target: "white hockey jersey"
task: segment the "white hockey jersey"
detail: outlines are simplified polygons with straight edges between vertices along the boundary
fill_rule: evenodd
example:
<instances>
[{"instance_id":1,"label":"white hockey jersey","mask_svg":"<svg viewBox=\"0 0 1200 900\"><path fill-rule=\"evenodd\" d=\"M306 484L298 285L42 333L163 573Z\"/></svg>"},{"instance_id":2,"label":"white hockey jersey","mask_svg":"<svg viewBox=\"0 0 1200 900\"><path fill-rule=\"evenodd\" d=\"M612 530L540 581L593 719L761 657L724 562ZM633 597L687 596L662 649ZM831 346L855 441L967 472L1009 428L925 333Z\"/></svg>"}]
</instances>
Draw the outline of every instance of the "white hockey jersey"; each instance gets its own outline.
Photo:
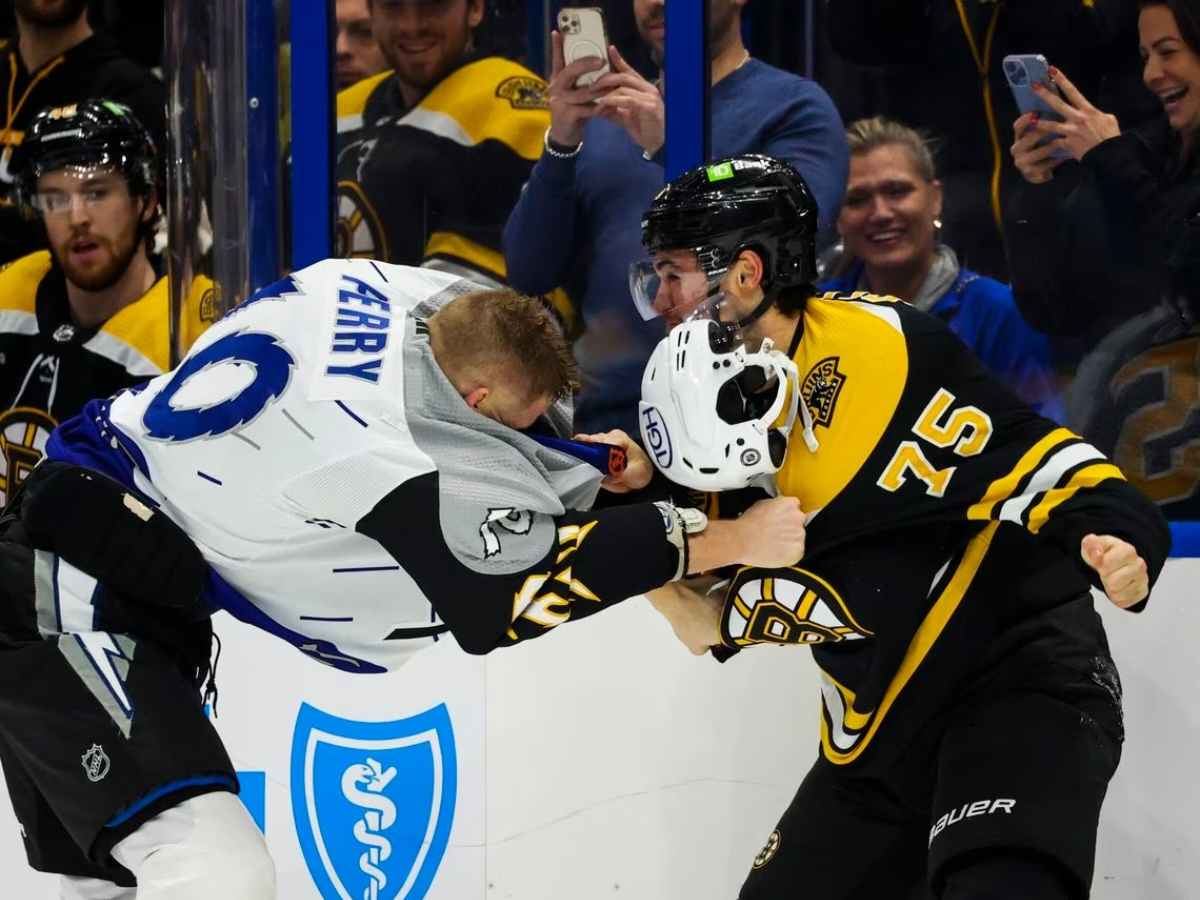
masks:
<instances>
[{"instance_id":1,"label":"white hockey jersey","mask_svg":"<svg viewBox=\"0 0 1200 900\"><path fill-rule=\"evenodd\" d=\"M473 653L534 635L571 618L574 603L604 604L596 592L556 564L587 523L562 518L592 505L601 476L596 469L474 412L459 396L434 359L424 322L443 302L478 287L446 273L358 260L327 260L265 288L208 330L177 369L106 401L96 401L54 433L47 456L92 467L118 479L164 511L190 535L212 568L212 603L285 639L313 657L347 671L384 672L449 629ZM653 581L667 581L677 557L665 539L661 514L655 516ZM617 584L615 601L653 585Z\"/></svg>"}]
</instances>

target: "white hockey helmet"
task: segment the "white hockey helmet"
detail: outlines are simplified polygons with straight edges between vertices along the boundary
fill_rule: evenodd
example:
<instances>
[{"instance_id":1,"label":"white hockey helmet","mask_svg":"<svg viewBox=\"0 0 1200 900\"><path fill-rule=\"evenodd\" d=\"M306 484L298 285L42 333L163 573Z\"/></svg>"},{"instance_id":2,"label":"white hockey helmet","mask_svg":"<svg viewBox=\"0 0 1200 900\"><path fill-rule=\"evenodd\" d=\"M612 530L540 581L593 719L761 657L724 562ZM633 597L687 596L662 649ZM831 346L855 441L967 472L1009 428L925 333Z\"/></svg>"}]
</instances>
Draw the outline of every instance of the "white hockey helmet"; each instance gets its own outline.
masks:
<instances>
[{"instance_id":1,"label":"white hockey helmet","mask_svg":"<svg viewBox=\"0 0 1200 900\"><path fill-rule=\"evenodd\" d=\"M793 361L765 340L757 351L748 351L735 330L713 319L697 318L680 323L656 346L643 375L639 420L643 442L659 470L676 483L698 490L713 491L747 487L755 478L776 474L786 458L788 439L798 417L803 417L805 437L811 450L816 448L811 436L811 416L800 398L798 371Z\"/></svg>"}]
</instances>

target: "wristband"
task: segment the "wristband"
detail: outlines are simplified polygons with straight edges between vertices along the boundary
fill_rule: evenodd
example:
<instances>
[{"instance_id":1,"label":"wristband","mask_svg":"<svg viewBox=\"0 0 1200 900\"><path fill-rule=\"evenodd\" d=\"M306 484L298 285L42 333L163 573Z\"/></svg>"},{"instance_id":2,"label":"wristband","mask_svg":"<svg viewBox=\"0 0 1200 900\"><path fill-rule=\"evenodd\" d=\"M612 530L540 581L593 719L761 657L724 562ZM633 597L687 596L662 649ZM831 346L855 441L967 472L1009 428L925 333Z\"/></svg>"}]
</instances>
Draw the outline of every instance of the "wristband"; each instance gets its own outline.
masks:
<instances>
[{"instance_id":1,"label":"wristband","mask_svg":"<svg viewBox=\"0 0 1200 900\"><path fill-rule=\"evenodd\" d=\"M546 153L555 158L562 159L569 159L578 156L583 146L582 140L572 148L559 149L563 147L550 139L550 127L545 131L543 143Z\"/></svg>"}]
</instances>

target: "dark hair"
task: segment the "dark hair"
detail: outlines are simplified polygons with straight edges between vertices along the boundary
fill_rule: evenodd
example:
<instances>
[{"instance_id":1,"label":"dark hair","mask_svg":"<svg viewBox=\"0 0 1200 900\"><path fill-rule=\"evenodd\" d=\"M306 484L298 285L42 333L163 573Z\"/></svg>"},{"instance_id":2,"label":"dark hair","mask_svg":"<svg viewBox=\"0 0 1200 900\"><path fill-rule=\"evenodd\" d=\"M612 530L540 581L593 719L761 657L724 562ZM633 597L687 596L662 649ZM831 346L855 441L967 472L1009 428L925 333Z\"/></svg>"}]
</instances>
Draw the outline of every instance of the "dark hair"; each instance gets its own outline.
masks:
<instances>
[{"instance_id":1,"label":"dark hair","mask_svg":"<svg viewBox=\"0 0 1200 900\"><path fill-rule=\"evenodd\" d=\"M1200 56L1200 0L1139 0L1139 11L1146 8L1156 6L1166 6L1172 13L1175 19L1182 38L1193 52Z\"/></svg>"}]
</instances>

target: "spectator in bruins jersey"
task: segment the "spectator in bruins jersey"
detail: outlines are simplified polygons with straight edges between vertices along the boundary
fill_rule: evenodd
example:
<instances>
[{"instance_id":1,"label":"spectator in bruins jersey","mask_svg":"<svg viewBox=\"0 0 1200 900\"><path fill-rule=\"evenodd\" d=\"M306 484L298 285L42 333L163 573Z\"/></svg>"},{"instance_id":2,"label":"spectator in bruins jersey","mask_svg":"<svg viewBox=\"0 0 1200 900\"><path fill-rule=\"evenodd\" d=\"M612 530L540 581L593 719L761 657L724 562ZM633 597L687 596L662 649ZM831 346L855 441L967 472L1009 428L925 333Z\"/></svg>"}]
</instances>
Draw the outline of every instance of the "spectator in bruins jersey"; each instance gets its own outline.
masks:
<instances>
[{"instance_id":1,"label":"spectator in bruins jersey","mask_svg":"<svg viewBox=\"0 0 1200 900\"><path fill-rule=\"evenodd\" d=\"M655 269L633 273L636 291L658 290L661 309L701 303L699 315L677 326L653 353L643 381L642 435L663 474L692 490L737 490L766 479L809 512L805 557L790 568L740 570L712 592L669 586L651 595L689 647L726 655L756 644L810 645L822 674L821 753L753 867L740 895L743 899L874 900L933 895L941 900L1078 900L1089 893L1100 808L1123 742L1119 681L1089 589L1098 587L1120 608L1140 610L1169 550L1170 536L1160 512L1092 445L1028 409L986 370L941 320L894 298L813 294L815 209L808 187L792 168L770 158L746 156L689 172L670 184L647 212L643 235ZM718 493L714 510L727 517L747 498Z\"/></svg>"},{"instance_id":2,"label":"spectator in bruins jersey","mask_svg":"<svg viewBox=\"0 0 1200 900\"><path fill-rule=\"evenodd\" d=\"M660 324L643 322L632 304L625 277L629 264L644 255L639 243L639 222L646 205L663 186L664 101L658 85L637 75L613 46L609 51L612 70L589 87L575 88L577 78L601 66L594 56L565 65L560 34L552 34L554 64L549 86L551 125L542 155L505 228L504 245L511 283L526 293L543 294L562 283L574 301L569 319L578 336L574 346L584 381L577 405L577 424L584 432L601 432L613 427L635 433L638 382L647 357L662 334ZM708 0L713 153L721 156L744 152L764 152L791 162L813 186L823 226L833 225L845 188L847 153L843 124L830 98L818 84L753 59L741 39L741 12L746 0ZM665 3L661 0L632 0L639 33L661 66L665 46Z\"/></svg>"},{"instance_id":3,"label":"spectator in bruins jersey","mask_svg":"<svg viewBox=\"0 0 1200 900\"><path fill-rule=\"evenodd\" d=\"M8 97L0 143L0 264L44 246L43 235L19 214L15 197L13 153L20 145L39 109L63 107L86 98L106 98L127 104L150 130L157 145L161 146L165 125L165 87L152 73L122 55L116 43L107 36L93 33L87 17L88 0L13 0L17 27L16 38L0 41L0 97Z\"/></svg>"},{"instance_id":4,"label":"spectator in bruins jersey","mask_svg":"<svg viewBox=\"0 0 1200 900\"><path fill-rule=\"evenodd\" d=\"M155 148L147 132L127 107L108 100L89 100L70 106L42 111L34 118L16 158L18 195L23 206L42 223L49 248L20 258L0 271L0 425L4 458L0 462L0 494L6 499L40 459L46 439L57 423L77 413L87 400L109 395L169 369L168 281L159 275L150 252L151 234L159 212L154 181ZM205 294L212 317L212 297L207 280L197 280L182 317L184 347L190 344L205 326L200 320Z\"/></svg>"},{"instance_id":5,"label":"spectator in bruins jersey","mask_svg":"<svg viewBox=\"0 0 1200 900\"><path fill-rule=\"evenodd\" d=\"M837 225L844 244L841 274L820 284L820 290L846 293L861 290L900 298L942 319L987 366L1039 412L1061 422L1061 403L1053 377L1050 339L1031 328L1019 314L1009 286L962 266L954 250L940 240L943 191L929 147L916 131L894 120L877 117L855 121L846 131L850 150L850 174Z\"/></svg>"},{"instance_id":6,"label":"spectator in bruins jersey","mask_svg":"<svg viewBox=\"0 0 1200 900\"><path fill-rule=\"evenodd\" d=\"M1200 207L1188 219L1168 255L1169 288L1161 302L1119 326L1083 358L1067 396L1067 423L1115 459L1132 481L1172 519L1200 520L1200 373Z\"/></svg>"},{"instance_id":7,"label":"spectator in bruins jersey","mask_svg":"<svg viewBox=\"0 0 1200 900\"><path fill-rule=\"evenodd\" d=\"M541 149L541 138L549 123L543 82L529 70L507 59L479 53L474 34L485 14L485 0L370 0L373 32L391 68L338 94L337 205L336 256L367 257L403 264L424 265L460 273L491 286L505 283L505 267L500 251L500 231Z\"/></svg>"}]
</instances>

